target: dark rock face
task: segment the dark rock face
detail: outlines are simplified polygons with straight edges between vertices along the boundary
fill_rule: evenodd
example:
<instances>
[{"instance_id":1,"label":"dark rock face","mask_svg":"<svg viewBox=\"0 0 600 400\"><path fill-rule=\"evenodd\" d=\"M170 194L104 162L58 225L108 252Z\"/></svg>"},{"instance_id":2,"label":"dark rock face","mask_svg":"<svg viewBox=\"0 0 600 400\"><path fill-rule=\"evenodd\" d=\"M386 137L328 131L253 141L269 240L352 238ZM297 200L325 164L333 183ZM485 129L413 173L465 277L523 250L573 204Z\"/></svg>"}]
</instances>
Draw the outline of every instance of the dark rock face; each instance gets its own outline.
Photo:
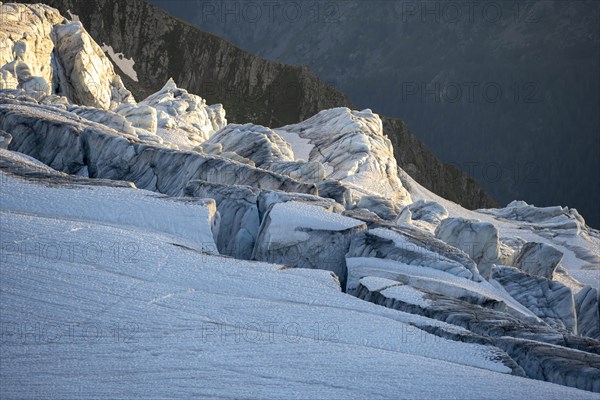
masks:
<instances>
[{"instance_id":1,"label":"dark rock face","mask_svg":"<svg viewBox=\"0 0 600 400\"><path fill-rule=\"evenodd\" d=\"M268 61L244 51L225 40L172 17L165 12L140 0L121 1L115 0L18 0L25 3L42 2L56 8L65 16L69 11L78 17L96 42L112 46L115 53L122 53L135 61L138 82L121 73L125 86L140 100L161 89L171 76L179 86L204 97L209 104L222 103L227 112L228 121L236 123L252 123L273 127L299 122L324 109L345 106L352 108L352 102L343 94L319 80L309 68ZM402 120L383 118L384 132L392 141L398 165L424 186L438 194L471 209L493 207L497 204L471 177L452 166L443 163L432 154L423 143L412 134Z\"/></svg>"},{"instance_id":2,"label":"dark rock face","mask_svg":"<svg viewBox=\"0 0 600 400\"><path fill-rule=\"evenodd\" d=\"M384 133L388 136L392 143L394 150L394 155L399 165L402 169L423 186L437 194L470 209L497 207L497 201L477 183L474 178L465 173L455 166L441 161L428 149L426 145L413 134L403 120L394 118L382 117Z\"/></svg>"},{"instance_id":3,"label":"dark rock face","mask_svg":"<svg viewBox=\"0 0 600 400\"><path fill-rule=\"evenodd\" d=\"M145 98L159 90L172 77L179 86L204 97L210 103L223 103L231 122L251 122L267 126L280 126L306 119L322 109L350 105L350 100L344 95L317 79L316 75L307 67L282 64L259 58L233 45L229 42L170 16L164 11L141 0L132 0L125 2L118 0L46 0L42 2L56 8L65 16L69 16L68 11L77 16L97 43L112 46L115 53L121 53L134 60L139 83L122 73L125 85L140 99ZM40 2L27 0L22 2L31 3Z\"/></svg>"}]
</instances>

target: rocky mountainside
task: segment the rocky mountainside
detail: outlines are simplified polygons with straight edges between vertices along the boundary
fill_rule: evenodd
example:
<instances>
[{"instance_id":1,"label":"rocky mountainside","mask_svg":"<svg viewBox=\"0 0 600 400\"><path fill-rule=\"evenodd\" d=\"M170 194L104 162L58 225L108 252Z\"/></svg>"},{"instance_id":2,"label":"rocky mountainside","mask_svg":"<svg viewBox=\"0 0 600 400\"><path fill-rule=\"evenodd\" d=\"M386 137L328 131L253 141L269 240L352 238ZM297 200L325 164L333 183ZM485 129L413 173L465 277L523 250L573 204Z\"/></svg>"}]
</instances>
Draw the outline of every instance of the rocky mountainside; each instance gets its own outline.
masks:
<instances>
[{"instance_id":1,"label":"rocky mountainside","mask_svg":"<svg viewBox=\"0 0 600 400\"><path fill-rule=\"evenodd\" d=\"M265 398L391 398L448 397L543 399L555 394L568 399L595 399L600 390L600 231L589 228L577 210L561 206L541 208L516 200L506 207L470 211L427 190L397 166L393 147L376 112L339 107L322 110L308 119L274 129L253 123L229 124L222 104L207 105L206 100L177 86L171 79L144 100L133 98L104 53L78 20L69 20L48 5L0 4L2 47L0 77L0 306L2 377L1 398L115 398L239 398L245 396Z\"/></svg>"},{"instance_id":2,"label":"rocky mountainside","mask_svg":"<svg viewBox=\"0 0 600 400\"><path fill-rule=\"evenodd\" d=\"M352 102L343 94L323 82L308 68L268 61L250 54L226 41L171 16L160 9L141 0L122 2L115 0L43 0L48 4L58 9L65 15L77 15L91 35L107 52L120 71L124 82L137 98L144 98L161 89L165 81L172 77L180 87L204 97L209 102L221 102L227 111L229 121L241 123L250 122L272 127L299 122L326 108L344 106L352 108ZM382 117L385 132L393 142L399 166L424 185L442 196L471 209L497 206L495 200L481 188L474 179L453 166L440 162L426 146L414 136L401 120Z\"/></svg>"},{"instance_id":3,"label":"rocky mountainside","mask_svg":"<svg viewBox=\"0 0 600 400\"><path fill-rule=\"evenodd\" d=\"M600 226L600 184L600 73L600 2L592 0L566 1L554 0L451 2L432 0L413 1L361 0L300 2L278 2L270 15L268 3L257 3L256 8L234 0L213 1L199 0L149 0L168 11L253 53L271 60L308 65L325 81L345 93L360 107L368 107L381 114L402 118L440 159L454 164L472 176L503 205L516 197L538 205L569 204L584 212L592 226Z\"/></svg>"},{"instance_id":4,"label":"rocky mountainside","mask_svg":"<svg viewBox=\"0 0 600 400\"><path fill-rule=\"evenodd\" d=\"M485 208L494 207L496 202L475 180L472 176L465 173L455 165L441 162L429 149L426 145L413 134L403 120L396 118L390 118L382 117L384 131L391 140L394 150L394 155L402 169L422 185L442 197L471 209L476 208Z\"/></svg>"}]
</instances>

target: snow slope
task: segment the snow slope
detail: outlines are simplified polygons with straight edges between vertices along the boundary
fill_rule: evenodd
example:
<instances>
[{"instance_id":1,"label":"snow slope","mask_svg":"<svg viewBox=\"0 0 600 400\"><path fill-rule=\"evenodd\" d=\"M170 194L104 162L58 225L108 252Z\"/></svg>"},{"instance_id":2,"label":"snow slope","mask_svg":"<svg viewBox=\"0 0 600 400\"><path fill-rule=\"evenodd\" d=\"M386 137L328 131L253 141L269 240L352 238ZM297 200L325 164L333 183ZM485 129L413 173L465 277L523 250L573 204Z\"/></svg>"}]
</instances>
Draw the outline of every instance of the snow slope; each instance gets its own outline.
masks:
<instances>
[{"instance_id":1,"label":"snow slope","mask_svg":"<svg viewBox=\"0 0 600 400\"><path fill-rule=\"evenodd\" d=\"M65 398L125 397L132 398L198 397L209 398L422 398L479 397L482 386L491 398L538 398L567 397L573 399L596 398L595 394L505 374L509 370L494 360L498 350L489 347L449 341L426 334L404 322L416 318L368 303L341 293L323 271L281 270L278 266L213 256L172 244L170 236L151 230L143 232L130 226L94 221L96 203L104 201L99 195L90 199L88 221L65 218L24 203L19 210L1 210L0 225L2 232L1 296L2 348L2 398L44 397ZM140 201L133 188L117 194L124 203ZM33 182L11 181L10 191L34 184L43 191L44 182ZM67 191L86 192L82 187L62 190L65 203L73 196ZM143 217L137 226L152 222ZM89 252L91 242L98 245Z\"/></svg>"},{"instance_id":2,"label":"snow slope","mask_svg":"<svg viewBox=\"0 0 600 400\"><path fill-rule=\"evenodd\" d=\"M0 202L2 209L18 212L40 214L45 216L137 228L141 231L155 231L172 237L178 243L200 251L217 253L212 231L218 229L218 220L214 200L171 198L151 192L126 188L94 186L87 187L45 184L33 182L0 171L0 178L5 188L12 188L0 191ZM0 149L0 153L7 152Z\"/></svg>"}]
</instances>

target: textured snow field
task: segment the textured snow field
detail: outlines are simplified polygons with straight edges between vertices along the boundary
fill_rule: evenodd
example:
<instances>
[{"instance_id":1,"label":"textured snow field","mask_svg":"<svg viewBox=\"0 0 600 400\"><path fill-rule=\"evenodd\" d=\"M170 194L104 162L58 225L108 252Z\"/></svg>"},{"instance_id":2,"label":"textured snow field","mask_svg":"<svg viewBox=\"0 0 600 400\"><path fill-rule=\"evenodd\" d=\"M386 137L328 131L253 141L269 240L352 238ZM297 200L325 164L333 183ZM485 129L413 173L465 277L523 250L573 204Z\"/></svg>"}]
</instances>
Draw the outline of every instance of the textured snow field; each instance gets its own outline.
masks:
<instances>
[{"instance_id":1,"label":"textured snow field","mask_svg":"<svg viewBox=\"0 0 600 400\"><path fill-rule=\"evenodd\" d=\"M297 133L291 132L284 130L278 129L273 130L286 141L291 147L296 161L308 161L310 158L310 154L312 150L315 146L310 143L310 139L305 139L300 137Z\"/></svg>"},{"instance_id":2,"label":"textured snow field","mask_svg":"<svg viewBox=\"0 0 600 400\"><path fill-rule=\"evenodd\" d=\"M72 187L53 185L41 185L0 171L0 179L7 190L0 191L0 204L2 209L71 219L104 223L160 232L173 238L178 243L195 249L217 253L211 229L216 211L216 206L213 200L183 199L175 199L149 191L115 187L91 186Z\"/></svg>"},{"instance_id":3,"label":"textured snow field","mask_svg":"<svg viewBox=\"0 0 600 400\"><path fill-rule=\"evenodd\" d=\"M9 210L4 201L7 190L32 196L37 193L27 185L36 186L41 197L49 190L62 190L64 204L94 189L83 187L55 189L14 179L9 186L3 181L0 208L1 248L0 317L2 329L0 398L149 398L375 398L470 398L482 398L482 389L486 398L598 398L592 393L507 375L507 368L493 360L496 353L489 347L443 340L404 323L424 319L371 304L341 293L327 271L283 269L275 265L248 262L210 255L175 244L171 235L152 230L140 231L145 222L152 226L152 214L141 214L136 226L94 219L103 196L88 196L88 214L79 216L78 221L58 214L56 206L45 210L25 200L18 210ZM134 189L115 192L111 200L134 204L141 199Z\"/></svg>"},{"instance_id":4,"label":"textured snow field","mask_svg":"<svg viewBox=\"0 0 600 400\"><path fill-rule=\"evenodd\" d=\"M275 204L270 212L271 223L270 229L292 230L300 228L315 230L341 231L361 226L363 222L327 211L321 207L293 201L289 202Z\"/></svg>"}]
</instances>

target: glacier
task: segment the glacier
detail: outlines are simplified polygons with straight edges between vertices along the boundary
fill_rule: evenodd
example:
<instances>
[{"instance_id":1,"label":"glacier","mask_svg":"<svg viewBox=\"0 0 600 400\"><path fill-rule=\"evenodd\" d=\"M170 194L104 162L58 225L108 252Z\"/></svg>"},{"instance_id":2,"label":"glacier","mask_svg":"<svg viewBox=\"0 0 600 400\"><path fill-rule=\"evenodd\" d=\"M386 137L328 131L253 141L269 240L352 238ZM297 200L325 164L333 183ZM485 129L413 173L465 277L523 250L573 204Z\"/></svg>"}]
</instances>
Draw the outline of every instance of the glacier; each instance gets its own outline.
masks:
<instances>
[{"instance_id":1,"label":"glacier","mask_svg":"<svg viewBox=\"0 0 600 400\"><path fill-rule=\"evenodd\" d=\"M0 394L3 398L151 398L415 398L598 399L600 384L600 232L587 226L583 217L568 207L537 207L518 200L498 209L468 210L425 189L397 166L391 142L384 134L380 117L371 110L329 109L296 124L279 127L228 123L223 105L207 105L206 100L169 80L159 92L137 102L113 68L109 44L97 45L77 20L70 21L48 5L0 4L0 210L0 312L2 364Z\"/></svg>"}]
</instances>

